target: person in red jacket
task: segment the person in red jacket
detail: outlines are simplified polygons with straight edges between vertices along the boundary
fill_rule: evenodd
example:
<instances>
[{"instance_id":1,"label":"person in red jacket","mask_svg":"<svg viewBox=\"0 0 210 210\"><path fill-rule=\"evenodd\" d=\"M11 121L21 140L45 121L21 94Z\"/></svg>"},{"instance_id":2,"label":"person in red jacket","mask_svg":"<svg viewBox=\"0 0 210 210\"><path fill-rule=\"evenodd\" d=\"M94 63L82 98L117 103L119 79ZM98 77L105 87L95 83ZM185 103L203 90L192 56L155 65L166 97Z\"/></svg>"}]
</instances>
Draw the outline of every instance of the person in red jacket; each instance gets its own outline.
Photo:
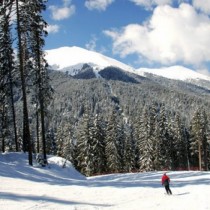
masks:
<instances>
[{"instance_id":1,"label":"person in red jacket","mask_svg":"<svg viewBox=\"0 0 210 210\"><path fill-rule=\"evenodd\" d=\"M162 185L165 187L166 193L171 195L172 193L172 192L169 185L170 185L169 182L170 184L170 180L169 176L165 175L167 174L165 172L162 177Z\"/></svg>"}]
</instances>

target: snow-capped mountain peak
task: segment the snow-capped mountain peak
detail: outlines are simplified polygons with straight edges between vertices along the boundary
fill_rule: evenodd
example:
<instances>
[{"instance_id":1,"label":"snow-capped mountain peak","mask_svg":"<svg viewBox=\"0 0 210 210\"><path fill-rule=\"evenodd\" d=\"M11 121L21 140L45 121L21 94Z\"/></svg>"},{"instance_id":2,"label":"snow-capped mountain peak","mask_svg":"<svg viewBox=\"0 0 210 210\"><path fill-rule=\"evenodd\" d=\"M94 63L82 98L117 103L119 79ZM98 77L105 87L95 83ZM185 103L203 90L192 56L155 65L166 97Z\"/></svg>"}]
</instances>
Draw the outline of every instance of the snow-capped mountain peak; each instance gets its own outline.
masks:
<instances>
[{"instance_id":1,"label":"snow-capped mountain peak","mask_svg":"<svg viewBox=\"0 0 210 210\"><path fill-rule=\"evenodd\" d=\"M79 47L74 46L72 47L63 47L46 51L46 58L49 64L50 65L56 67L57 70L65 70L65 69L70 67L79 68L83 66L83 64L88 64L93 67L94 67L95 70L100 70L106 67L111 66L117 67L125 70L133 72L133 68L129 66L114 59L108 57L96 52L87 50Z\"/></svg>"},{"instance_id":2,"label":"snow-capped mountain peak","mask_svg":"<svg viewBox=\"0 0 210 210\"><path fill-rule=\"evenodd\" d=\"M46 52L46 59L49 64L54 70L67 71L73 76L79 73L82 68L84 64L87 64L93 68L96 77L98 77L100 71L107 67L115 67L131 73L146 77L148 73L155 75L160 76L167 78L176 80L180 80L190 82L198 80L203 80L210 81L210 77L204 75L185 67L181 66L174 66L155 69L143 68L135 69L130 66L123 63L114 59L101 54L97 52L92 51L78 47L74 46L72 47L61 47L56 49L48 50Z\"/></svg>"},{"instance_id":3,"label":"snow-capped mountain peak","mask_svg":"<svg viewBox=\"0 0 210 210\"><path fill-rule=\"evenodd\" d=\"M172 67L167 67L156 69L142 68L138 68L140 69L136 70L137 73L143 76L146 76L146 73L148 73L160 76L171 79L178 80L186 81L195 80L205 80L210 81L210 77L207 76L199 73L188 68L186 68L182 66L170 66Z\"/></svg>"}]
</instances>

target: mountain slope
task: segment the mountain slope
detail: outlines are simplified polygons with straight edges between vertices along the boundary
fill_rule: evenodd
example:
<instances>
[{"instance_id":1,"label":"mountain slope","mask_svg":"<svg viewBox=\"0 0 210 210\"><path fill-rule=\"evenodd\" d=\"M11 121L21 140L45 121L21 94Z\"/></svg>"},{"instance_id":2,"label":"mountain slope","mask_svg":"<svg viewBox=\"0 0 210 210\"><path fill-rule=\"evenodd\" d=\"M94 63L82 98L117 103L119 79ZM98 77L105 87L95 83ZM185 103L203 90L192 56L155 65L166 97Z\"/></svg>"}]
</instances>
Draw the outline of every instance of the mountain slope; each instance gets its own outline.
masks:
<instances>
[{"instance_id":1,"label":"mountain slope","mask_svg":"<svg viewBox=\"0 0 210 210\"><path fill-rule=\"evenodd\" d=\"M96 52L91 51L81 48L75 46L73 47L62 47L57 49L47 50L46 53L46 58L49 64L58 70L71 70L71 69L68 67L73 67L72 70L76 69L81 68L84 64L88 64L93 67L94 67L95 70L100 70L106 67L112 66L117 67L124 70L133 72L133 68L129 66L114 59L108 57Z\"/></svg>"},{"instance_id":2,"label":"mountain slope","mask_svg":"<svg viewBox=\"0 0 210 210\"><path fill-rule=\"evenodd\" d=\"M169 67L157 69L140 68L136 70L138 74L141 74L142 76L146 76L147 73L156 75L164 77L171 79L186 81L193 80L205 80L210 81L210 77L204 75L196 72L190 69L186 68L182 66L173 66Z\"/></svg>"},{"instance_id":3,"label":"mountain slope","mask_svg":"<svg viewBox=\"0 0 210 210\"><path fill-rule=\"evenodd\" d=\"M174 66L157 69L141 68L135 69L123 63L111 58L98 53L74 46L75 47L63 47L46 51L46 58L49 64L53 70L57 70L65 72L68 72L69 75L73 76L78 79L88 79L101 77L107 80L113 79L116 80L116 75L119 73L118 80L123 81L132 81L136 82L136 75L141 76L140 80L147 77L149 78L151 74L154 75L164 77L168 79L179 80L194 84L205 88L210 89L210 77L204 75L196 72L188 68L181 66ZM107 67L109 70L109 74L102 72L105 68L107 73Z\"/></svg>"}]
</instances>

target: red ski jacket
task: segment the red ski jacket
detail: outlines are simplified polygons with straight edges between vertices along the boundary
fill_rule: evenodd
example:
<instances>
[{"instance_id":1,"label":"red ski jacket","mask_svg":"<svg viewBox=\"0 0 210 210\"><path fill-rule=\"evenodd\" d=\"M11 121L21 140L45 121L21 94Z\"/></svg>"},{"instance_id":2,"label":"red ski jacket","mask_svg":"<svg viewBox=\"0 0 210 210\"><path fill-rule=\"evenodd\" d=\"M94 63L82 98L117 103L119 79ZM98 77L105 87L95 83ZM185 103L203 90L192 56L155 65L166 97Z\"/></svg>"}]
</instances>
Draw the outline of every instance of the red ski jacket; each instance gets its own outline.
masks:
<instances>
[{"instance_id":1,"label":"red ski jacket","mask_svg":"<svg viewBox=\"0 0 210 210\"><path fill-rule=\"evenodd\" d=\"M170 181L170 178L165 174L162 176L162 186L167 180L169 184Z\"/></svg>"}]
</instances>

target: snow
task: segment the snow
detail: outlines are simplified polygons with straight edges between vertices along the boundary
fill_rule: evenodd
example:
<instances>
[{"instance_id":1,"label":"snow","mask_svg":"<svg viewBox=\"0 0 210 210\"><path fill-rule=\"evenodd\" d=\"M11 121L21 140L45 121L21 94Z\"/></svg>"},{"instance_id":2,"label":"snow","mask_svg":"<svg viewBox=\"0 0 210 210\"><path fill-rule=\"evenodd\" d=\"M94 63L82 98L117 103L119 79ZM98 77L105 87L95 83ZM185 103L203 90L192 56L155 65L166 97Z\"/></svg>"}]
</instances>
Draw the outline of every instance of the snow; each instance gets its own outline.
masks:
<instances>
[{"instance_id":1,"label":"snow","mask_svg":"<svg viewBox=\"0 0 210 210\"><path fill-rule=\"evenodd\" d=\"M74 169L71 163L67 162L66 167L62 167L65 160L59 157L50 156L48 160L49 165L44 168L36 164L32 167L28 165L27 154L21 153L5 153L0 155L0 177L1 181L0 190L0 210L12 210L16 209L23 210L97 210L128 210L181 210L205 210L210 209L210 192L209 188L210 182L210 172L182 171L178 172L170 171L167 172L171 179L171 189L174 195L170 196L166 195L164 189L161 185L160 180L163 172L128 173L124 174L116 174L97 176L86 178Z\"/></svg>"},{"instance_id":2,"label":"snow","mask_svg":"<svg viewBox=\"0 0 210 210\"><path fill-rule=\"evenodd\" d=\"M106 67L112 66L117 67L126 71L143 76L146 76L145 72L171 79L181 80L188 81L193 79L194 80L201 79L205 80L210 81L210 77L204 75L185 67L181 66L174 66L154 69L144 68L135 69L130 66L109 57L103 55L99 53L81 48L76 46L70 47L65 46L60 48L48 50L46 52L46 57L45 57L49 64L53 69L63 71L68 71L71 76L77 74L84 64L88 64L93 67L95 73L98 77L97 71L98 72Z\"/></svg>"},{"instance_id":3,"label":"snow","mask_svg":"<svg viewBox=\"0 0 210 210\"><path fill-rule=\"evenodd\" d=\"M170 67L161 68L157 69L141 68L140 68L137 70L136 70L139 75L145 76L146 73L150 73L156 75L164 77L171 79L186 81L186 80L190 80L195 79L193 80L201 79L210 81L210 77L204 75L194 71L188 68L186 68L182 66L172 66Z\"/></svg>"},{"instance_id":4,"label":"snow","mask_svg":"<svg viewBox=\"0 0 210 210\"><path fill-rule=\"evenodd\" d=\"M129 66L114 59L108 57L96 52L87 50L79 47L74 46L72 47L63 47L46 51L46 58L49 64L49 65L53 66L57 68L57 70L62 70L66 69L70 67L74 67L71 69L77 69L82 67L85 63L90 65L94 67L94 69L100 71L100 70L105 68L106 67L112 66L116 67L129 71L133 72L133 68Z\"/></svg>"}]
</instances>

